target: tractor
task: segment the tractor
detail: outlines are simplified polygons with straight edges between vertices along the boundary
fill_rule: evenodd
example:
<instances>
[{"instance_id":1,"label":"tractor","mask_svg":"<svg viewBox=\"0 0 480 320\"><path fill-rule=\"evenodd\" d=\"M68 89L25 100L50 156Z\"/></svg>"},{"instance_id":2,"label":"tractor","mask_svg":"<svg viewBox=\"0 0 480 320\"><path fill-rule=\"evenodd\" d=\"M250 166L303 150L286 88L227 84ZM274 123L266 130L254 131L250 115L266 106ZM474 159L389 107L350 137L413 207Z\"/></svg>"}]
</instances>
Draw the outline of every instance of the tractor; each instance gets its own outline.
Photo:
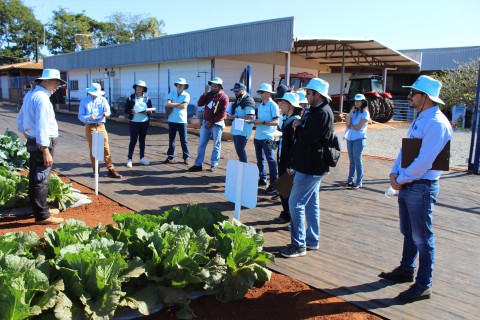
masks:
<instances>
[{"instance_id":1,"label":"tractor","mask_svg":"<svg viewBox=\"0 0 480 320\"><path fill-rule=\"evenodd\" d=\"M391 102L392 96L389 92L384 92L383 85L383 79L381 76L373 75L359 75L355 76L351 76L349 89L347 94L344 94L343 112L349 112L352 106L351 101L355 95L355 94L360 93L364 94L369 104L369 110L371 119L377 122L384 123L388 121L393 117L394 107L392 100ZM302 73L290 74L290 83L289 87L295 90L306 86L311 79L316 77L312 74L304 72ZM340 94L331 95L332 101L330 105L336 114L335 121L341 121L341 115L338 114L340 102ZM282 73L280 76L280 84L285 84L285 78Z\"/></svg>"},{"instance_id":2,"label":"tractor","mask_svg":"<svg viewBox=\"0 0 480 320\"><path fill-rule=\"evenodd\" d=\"M393 96L389 93L384 91L383 84L383 79L381 76L373 75L360 75L356 76L351 76L349 89L347 94L344 94L343 112L349 112L352 106L351 101L356 94L362 93L368 101L370 116L373 121L384 123L388 121L392 118L394 111L394 105L391 100ZM331 94L332 100L331 106L333 111L339 111L340 99L340 94L332 95Z\"/></svg>"}]
</instances>

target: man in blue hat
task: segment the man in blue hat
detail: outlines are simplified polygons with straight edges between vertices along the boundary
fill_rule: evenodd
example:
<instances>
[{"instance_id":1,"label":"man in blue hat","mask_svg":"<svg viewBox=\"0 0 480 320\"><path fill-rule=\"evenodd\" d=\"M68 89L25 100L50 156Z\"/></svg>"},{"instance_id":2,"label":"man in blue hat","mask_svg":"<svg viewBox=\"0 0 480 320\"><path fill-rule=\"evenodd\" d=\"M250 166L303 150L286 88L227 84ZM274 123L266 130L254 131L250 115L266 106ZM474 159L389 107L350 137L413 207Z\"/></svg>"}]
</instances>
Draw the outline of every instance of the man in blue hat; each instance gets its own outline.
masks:
<instances>
[{"instance_id":1,"label":"man in blue hat","mask_svg":"<svg viewBox=\"0 0 480 320\"><path fill-rule=\"evenodd\" d=\"M226 109L229 103L229 99L223 90L223 83L222 79L218 77L214 77L208 84L205 89L205 91L199 99L197 105L200 107L204 107L204 119L200 131L199 145L197 151L197 157L193 166L189 168L189 172L198 172L203 170L202 166L205 155L205 150L211 135L213 138L213 148L211 158L210 169L211 173L215 171L220 159L221 147L221 141L222 133L225 127L224 119L226 118ZM209 91L209 87L211 87L211 91Z\"/></svg>"},{"instance_id":2,"label":"man in blue hat","mask_svg":"<svg viewBox=\"0 0 480 320\"><path fill-rule=\"evenodd\" d=\"M445 103L438 97L443 84L428 76L420 76L412 86L404 86L411 89L408 98L409 107L417 109L418 115L411 125L408 134L408 138L422 139L420 152L413 162L405 168L401 168L402 151L401 149L391 171L390 178L391 185L395 190L399 190L399 210L400 230L404 237L402 258L399 266L392 271L379 273L379 277L399 283L416 281L410 288L399 294L397 298L405 302L410 302L430 298L432 293L433 268L435 260L435 245L432 224L433 210L439 191L439 179L442 171L436 170L431 170L434 160L452 137L452 128L448 120L437 105ZM419 266L416 278L415 273L417 254L419 258Z\"/></svg>"},{"instance_id":3,"label":"man in blue hat","mask_svg":"<svg viewBox=\"0 0 480 320\"><path fill-rule=\"evenodd\" d=\"M230 132L233 136L235 149L240 162L247 162L247 155L245 149L247 143L251 135L253 127L253 123L250 122L255 119L255 111L256 107L254 99L246 92L246 87L242 82L237 82L231 90L236 95L236 100L233 104L231 114L229 117L230 120L239 119L246 120L241 129L235 127L233 124Z\"/></svg>"},{"instance_id":4,"label":"man in blue hat","mask_svg":"<svg viewBox=\"0 0 480 320\"><path fill-rule=\"evenodd\" d=\"M282 257L291 258L307 255L307 249L316 251L319 247L320 225L319 190L322 177L329 172L329 167L324 158L324 148L328 143L333 133L334 115L328 103L332 100L328 94L329 83L319 78L313 78L305 88L309 107L303 114L301 120L295 119L292 125L294 129L293 159L290 166L295 172L294 181L289 200L289 207L291 218L291 244L281 251ZM304 227L306 219L307 228Z\"/></svg>"},{"instance_id":5,"label":"man in blue hat","mask_svg":"<svg viewBox=\"0 0 480 320\"><path fill-rule=\"evenodd\" d=\"M55 209L49 209L47 202L48 194L48 189L53 161L53 157L56 143L58 136L58 125L56 121L53 106L49 98L59 87L59 85L67 83L60 76L60 72L55 69L44 69L41 77L36 79L37 86L25 99L22 107L17 117L18 128L27 138L27 149L30 155L29 164L29 187L28 191L35 219L35 223L41 225L53 225L62 223L65 219L53 216L60 212Z\"/></svg>"}]
</instances>

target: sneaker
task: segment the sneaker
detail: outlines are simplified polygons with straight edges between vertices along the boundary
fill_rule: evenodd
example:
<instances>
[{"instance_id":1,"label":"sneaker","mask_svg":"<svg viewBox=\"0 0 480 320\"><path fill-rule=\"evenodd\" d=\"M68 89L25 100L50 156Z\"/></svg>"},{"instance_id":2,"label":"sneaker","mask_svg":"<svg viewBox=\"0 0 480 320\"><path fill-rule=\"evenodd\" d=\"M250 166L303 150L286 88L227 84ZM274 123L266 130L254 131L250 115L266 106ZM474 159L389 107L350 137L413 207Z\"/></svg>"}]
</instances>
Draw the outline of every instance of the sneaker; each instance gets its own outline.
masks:
<instances>
[{"instance_id":1,"label":"sneaker","mask_svg":"<svg viewBox=\"0 0 480 320\"><path fill-rule=\"evenodd\" d=\"M94 178L95 178L95 171L93 171L91 177ZM100 175L100 170L99 170L98 174L99 178L101 174Z\"/></svg>"},{"instance_id":2,"label":"sneaker","mask_svg":"<svg viewBox=\"0 0 480 320\"><path fill-rule=\"evenodd\" d=\"M211 172L215 172L216 168L215 166L211 166L209 170Z\"/></svg>"},{"instance_id":3,"label":"sneaker","mask_svg":"<svg viewBox=\"0 0 480 320\"><path fill-rule=\"evenodd\" d=\"M346 189L352 189L354 187L353 183L346 183L345 186Z\"/></svg>"},{"instance_id":4,"label":"sneaker","mask_svg":"<svg viewBox=\"0 0 480 320\"><path fill-rule=\"evenodd\" d=\"M149 165L150 163L149 159L148 161L144 156L143 158L141 158L139 162L144 165Z\"/></svg>"},{"instance_id":5,"label":"sneaker","mask_svg":"<svg viewBox=\"0 0 480 320\"><path fill-rule=\"evenodd\" d=\"M313 250L311 251L318 250L319 248L319 244L315 245L309 245L307 244L306 246L307 250Z\"/></svg>"},{"instance_id":6,"label":"sneaker","mask_svg":"<svg viewBox=\"0 0 480 320\"><path fill-rule=\"evenodd\" d=\"M108 172L108 177L112 178L116 178L118 179L122 178L122 174L121 176L115 169L109 169Z\"/></svg>"},{"instance_id":7,"label":"sneaker","mask_svg":"<svg viewBox=\"0 0 480 320\"><path fill-rule=\"evenodd\" d=\"M265 186L267 185L267 181L262 179L259 179L258 184L258 186Z\"/></svg>"},{"instance_id":8,"label":"sneaker","mask_svg":"<svg viewBox=\"0 0 480 320\"><path fill-rule=\"evenodd\" d=\"M288 245L285 249L281 251L281 255L286 258L292 258L296 257L305 256L307 253L305 248L301 248L294 245Z\"/></svg>"},{"instance_id":9,"label":"sneaker","mask_svg":"<svg viewBox=\"0 0 480 320\"><path fill-rule=\"evenodd\" d=\"M381 272L378 276L385 279L398 283L412 282L414 281L414 277L415 269L408 270L403 268L401 265L390 272Z\"/></svg>"},{"instance_id":10,"label":"sneaker","mask_svg":"<svg viewBox=\"0 0 480 320\"><path fill-rule=\"evenodd\" d=\"M431 288L425 288L415 283L415 284L411 285L407 290L400 293L397 297L397 299L398 299L405 302L412 302L425 299L429 299L431 298L432 290Z\"/></svg>"},{"instance_id":11,"label":"sneaker","mask_svg":"<svg viewBox=\"0 0 480 320\"><path fill-rule=\"evenodd\" d=\"M202 165L196 166L198 165L195 165L191 167L187 170L190 172L199 172L203 170Z\"/></svg>"},{"instance_id":12,"label":"sneaker","mask_svg":"<svg viewBox=\"0 0 480 320\"><path fill-rule=\"evenodd\" d=\"M184 160L183 164L188 165L189 165L189 160L188 159L184 159Z\"/></svg>"},{"instance_id":13,"label":"sneaker","mask_svg":"<svg viewBox=\"0 0 480 320\"><path fill-rule=\"evenodd\" d=\"M278 191L271 185L265 190L265 194L270 195L277 195L278 193Z\"/></svg>"},{"instance_id":14,"label":"sneaker","mask_svg":"<svg viewBox=\"0 0 480 320\"><path fill-rule=\"evenodd\" d=\"M289 223L286 228L288 231L291 231L291 223Z\"/></svg>"},{"instance_id":15,"label":"sneaker","mask_svg":"<svg viewBox=\"0 0 480 320\"><path fill-rule=\"evenodd\" d=\"M40 225L56 225L61 223L65 221L64 220L63 218L59 218L51 216L48 218L43 220L37 221L36 220L35 224Z\"/></svg>"},{"instance_id":16,"label":"sneaker","mask_svg":"<svg viewBox=\"0 0 480 320\"><path fill-rule=\"evenodd\" d=\"M350 189L354 190L357 190L361 188L363 186L360 185L356 185L358 186L354 186Z\"/></svg>"},{"instance_id":17,"label":"sneaker","mask_svg":"<svg viewBox=\"0 0 480 320\"><path fill-rule=\"evenodd\" d=\"M132 168L132 160L130 159L128 159L126 166L128 168Z\"/></svg>"},{"instance_id":18,"label":"sneaker","mask_svg":"<svg viewBox=\"0 0 480 320\"><path fill-rule=\"evenodd\" d=\"M173 159L171 159L168 158L162 162L165 164L173 164Z\"/></svg>"}]
</instances>

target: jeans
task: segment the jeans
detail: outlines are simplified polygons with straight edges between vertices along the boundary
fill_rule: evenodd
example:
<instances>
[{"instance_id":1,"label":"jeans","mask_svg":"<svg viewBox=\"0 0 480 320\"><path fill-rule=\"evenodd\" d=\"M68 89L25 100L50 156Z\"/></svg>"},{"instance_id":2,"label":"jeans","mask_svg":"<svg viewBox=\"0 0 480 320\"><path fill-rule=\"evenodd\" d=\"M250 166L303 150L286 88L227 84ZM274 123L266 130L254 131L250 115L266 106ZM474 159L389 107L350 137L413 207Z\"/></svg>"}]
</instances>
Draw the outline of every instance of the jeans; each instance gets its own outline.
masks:
<instances>
[{"instance_id":1,"label":"jeans","mask_svg":"<svg viewBox=\"0 0 480 320\"><path fill-rule=\"evenodd\" d=\"M415 268L415 261L418 253L419 259L419 266L416 279L416 283L421 286L427 288L431 287L432 281L433 268L435 260L435 248L434 235L432 226L433 210L434 205L439 192L439 181L420 180L413 183L405 184L399 193L398 201L399 205L399 210L400 230L404 237L403 249L401 266L406 269L411 269Z\"/></svg>"},{"instance_id":2,"label":"jeans","mask_svg":"<svg viewBox=\"0 0 480 320\"><path fill-rule=\"evenodd\" d=\"M28 191L29 197L36 222L44 220L50 217L49 208L47 201L49 190L49 184L52 167L46 167L42 164L44 163L42 151L38 150L37 151L29 152L30 156L29 161L29 186ZM53 159L56 140L53 140L50 152Z\"/></svg>"},{"instance_id":3,"label":"jeans","mask_svg":"<svg viewBox=\"0 0 480 320\"><path fill-rule=\"evenodd\" d=\"M319 191L321 180L324 175L312 175L304 174L296 171L293 186L289 199L289 206L291 218L291 244L304 249L306 245L313 246L319 245L320 227ZM307 229L305 229L305 220L306 218Z\"/></svg>"},{"instance_id":4,"label":"jeans","mask_svg":"<svg viewBox=\"0 0 480 320\"><path fill-rule=\"evenodd\" d=\"M347 140L347 146L348 154L350 162L348 180L347 178L347 183L351 184L354 180L356 173L356 181L354 186L362 187L363 173L363 167L362 156L364 148L366 144L366 139L358 139L356 140Z\"/></svg>"},{"instance_id":5,"label":"jeans","mask_svg":"<svg viewBox=\"0 0 480 320\"><path fill-rule=\"evenodd\" d=\"M267 161L269 169L269 174L270 184L273 184L277 179L277 167L276 162L274 156L274 151L269 148L266 142L266 140L262 140L254 139L254 144L257 162L257 166L259 170L259 179L266 181L265 156Z\"/></svg>"},{"instance_id":6,"label":"jeans","mask_svg":"<svg viewBox=\"0 0 480 320\"><path fill-rule=\"evenodd\" d=\"M201 166L203 162L205 155L205 150L211 136L213 136L213 148L211 158L211 166L215 168L218 164L220 158L221 148L221 140L223 129L221 125L213 124L209 129L205 128L206 121L204 120L200 131L199 144L197 152L197 157L195 161L195 166Z\"/></svg>"},{"instance_id":7,"label":"jeans","mask_svg":"<svg viewBox=\"0 0 480 320\"><path fill-rule=\"evenodd\" d=\"M129 123L130 135L130 139L128 155L128 159L132 159L134 150L138 139L140 148L140 159L144 158L145 144L146 137L149 126L149 121L142 122L138 122L130 121Z\"/></svg>"},{"instance_id":8,"label":"jeans","mask_svg":"<svg viewBox=\"0 0 480 320\"><path fill-rule=\"evenodd\" d=\"M179 123L169 122L169 146L167 154L169 160L173 160L174 158L176 132L179 131L180 141L184 160L188 160L190 156L188 145L187 136L187 123Z\"/></svg>"},{"instance_id":9,"label":"jeans","mask_svg":"<svg viewBox=\"0 0 480 320\"><path fill-rule=\"evenodd\" d=\"M245 136L237 135L233 135L234 145L237 155L238 155L239 161L246 163L247 163L247 156L245 148L246 148L247 140Z\"/></svg>"},{"instance_id":10,"label":"jeans","mask_svg":"<svg viewBox=\"0 0 480 320\"><path fill-rule=\"evenodd\" d=\"M90 157L92 169L96 168L95 167L95 159L92 154L92 144L93 132L96 131L101 132L104 136L104 161L106 165L108 170L114 169L114 166L112 162L111 157L108 140L108 134L106 130L105 125L103 124L96 125L86 124L85 128L87 140L89 145Z\"/></svg>"}]
</instances>

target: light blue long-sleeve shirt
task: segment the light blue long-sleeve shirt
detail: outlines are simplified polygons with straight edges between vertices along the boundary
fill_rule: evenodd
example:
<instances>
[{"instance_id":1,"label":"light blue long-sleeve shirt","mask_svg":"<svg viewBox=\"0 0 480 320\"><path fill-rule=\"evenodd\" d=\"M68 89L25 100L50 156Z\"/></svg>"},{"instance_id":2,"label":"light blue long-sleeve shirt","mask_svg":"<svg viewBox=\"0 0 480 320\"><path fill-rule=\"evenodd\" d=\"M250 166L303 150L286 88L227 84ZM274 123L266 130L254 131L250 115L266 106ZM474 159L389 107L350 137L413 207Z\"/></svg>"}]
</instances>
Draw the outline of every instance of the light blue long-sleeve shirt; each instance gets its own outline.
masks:
<instances>
[{"instance_id":1,"label":"light blue long-sleeve shirt","mask_svg":"<svg viewBox=\"0 0 480 320\"><path fill-rule=\"evenodd\" d=\"M56 121L53 106L49 99L51 95L46 89L39 85L35 89L25 96L23 105L17 117L18 130L31 138L35 138L37 145L49 147L50 145L50 138L58 138L58 125Z\"/></svg>"},{"instance_id":2,"label":"light blue long-sleeve shirt","mask_svg":"<svg viewBox=\"0 0 480 320\"><path fill-rule=\"evenodd\" d=\"M105 97L99 96L94 99L92 96L89 95L81 99L80 103L78 117L79 120L86 124L105 123L106 119L104 115L105 111L107 117L111 115L111 111L108 102ZM95 114L97 116L93 119L91 119L92 114Z\"/></svg>"},{"instance_id":3,"label":"light blue long-sleeve shirt","mask_svg":"<svg viewBox=\"0 0 480 320\"><path fill-rule=\"evenodd\" d=\"M398 174L396 181L400 184L408 183L419 179L438 180L442 172L438 170L430 170L435 159L445 146L448 141L452 139L452 128L448 120L437 105L419 113L417 118L410 127L408 134L408 138L413 138L422 139L422 143L419 154L407 168L401 168L402 149L399 154L393 167L390 173Z\"/></svg>"}]
</instances>

